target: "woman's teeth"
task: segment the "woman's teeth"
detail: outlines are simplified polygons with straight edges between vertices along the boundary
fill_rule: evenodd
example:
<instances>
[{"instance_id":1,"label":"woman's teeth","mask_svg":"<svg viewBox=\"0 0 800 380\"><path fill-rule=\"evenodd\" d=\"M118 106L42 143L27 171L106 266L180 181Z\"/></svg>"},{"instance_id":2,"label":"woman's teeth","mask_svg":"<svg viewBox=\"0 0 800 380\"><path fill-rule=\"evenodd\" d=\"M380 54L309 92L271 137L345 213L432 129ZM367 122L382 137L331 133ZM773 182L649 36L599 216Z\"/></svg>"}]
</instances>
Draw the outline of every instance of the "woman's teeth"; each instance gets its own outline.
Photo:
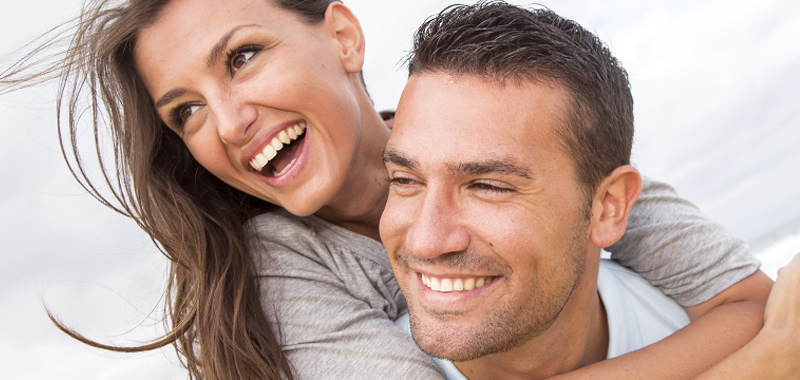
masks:
<instances>
[{"instance_id":1,"label":"woman's teeth","mask_svg":"<svg viewBox=\"0 0 800 380\"><path fill-rule=\"evenodd\" d=\"M492 277L481 277L459 278L441 278L429 276L422 274L422 283L434 291L444 292L463 291L467 291L482 287L487 283L491 281Z\"/></svg>"},{"instance_id":2,"label":"woman's teeth","mask_svg":"<svg viewBox=\"0 0 800 380\"><path fill-rule=\"evenodd\" d=\"M258 154L250 161L251 167L257 171L261 171L272 159L276 157L279 151L286 145L297 139L298 137L303 135L306 129L306 121L302 121L282 131ZM280 173L276 173L277 176L284 173L285 169Z\"/></svg>"}]
</instances>

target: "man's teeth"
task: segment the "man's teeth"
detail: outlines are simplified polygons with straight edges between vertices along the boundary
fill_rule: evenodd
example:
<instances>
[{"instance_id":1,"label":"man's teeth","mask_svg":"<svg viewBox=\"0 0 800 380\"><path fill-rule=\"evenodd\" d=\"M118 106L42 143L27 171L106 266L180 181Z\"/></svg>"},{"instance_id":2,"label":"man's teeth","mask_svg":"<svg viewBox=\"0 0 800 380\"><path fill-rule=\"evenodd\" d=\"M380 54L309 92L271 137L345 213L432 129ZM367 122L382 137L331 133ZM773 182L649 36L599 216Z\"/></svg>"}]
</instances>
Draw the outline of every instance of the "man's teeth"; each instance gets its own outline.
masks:
<instances>
[{"instance_id":1,"label":"man's teeth","mask_svg":"<svg viewBox=\"0 0 800 380\"><path fill-rule=\"evenodd\" d=\"M250 161L250 164L255 170L260 171L271 161L284 146L295 140L305 132L306 128L306 121L302 121L289 127L285 130L280 132L265 148ZM276 174L277 175L283 174L285 170ZM291 166L291 164L286 166L287 168Z\"/></svg>"},{"instance_id":2,"label":"man's teeth","mask_svg":"<svg viewBox=\"0 0 800 380\"><path fill-rule=\"evenodd\" d=\"M467 291L482 287L487 283L491 281L491 277L450 278L439 278L422 274L422 283L433 290L442 292Z\"/></svg>"}]
</instances>

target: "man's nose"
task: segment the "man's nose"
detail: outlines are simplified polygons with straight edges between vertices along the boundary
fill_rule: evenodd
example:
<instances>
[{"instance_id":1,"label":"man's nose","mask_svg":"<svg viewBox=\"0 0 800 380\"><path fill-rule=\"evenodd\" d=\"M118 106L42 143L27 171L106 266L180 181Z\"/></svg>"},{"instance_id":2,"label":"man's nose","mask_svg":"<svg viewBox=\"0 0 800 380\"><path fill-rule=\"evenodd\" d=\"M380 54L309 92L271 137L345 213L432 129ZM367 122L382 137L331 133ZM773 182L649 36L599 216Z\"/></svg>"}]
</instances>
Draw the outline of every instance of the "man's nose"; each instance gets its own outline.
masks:
<instances>
[{"instance_id":1,"label":"man's nose","mask_svg":"<svg viewBox=\"0 0 800 380\"><path fill-rule=\"evenodd\" d=\"M448 192L429 188L425 196L406 238L406 247L417 257L423 259L435 258L441 255L465 250L469 244L470 240L469 230L460 221L460 208L456 197Z\"/></svg>"}]
</instances>

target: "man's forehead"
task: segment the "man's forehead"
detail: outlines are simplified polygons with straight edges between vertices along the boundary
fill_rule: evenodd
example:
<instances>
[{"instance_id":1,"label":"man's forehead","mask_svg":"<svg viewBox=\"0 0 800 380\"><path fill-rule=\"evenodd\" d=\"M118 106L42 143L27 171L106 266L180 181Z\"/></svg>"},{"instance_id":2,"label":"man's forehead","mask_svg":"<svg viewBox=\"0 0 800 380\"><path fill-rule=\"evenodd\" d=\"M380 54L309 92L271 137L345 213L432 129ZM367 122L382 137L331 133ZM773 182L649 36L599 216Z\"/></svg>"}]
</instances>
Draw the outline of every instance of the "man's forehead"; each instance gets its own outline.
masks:
<instances>
[{"instance_id":1,"label":"man's forehead","mask_svg":"<svg viewBox=\"0 0 800 380\"><path fill-rule=\"evenodd\" d=\"M465 75L455 76L445 73L426 73L412 76L409 81L398 106L393 132L387 146L410 154L433 156L448 151L481 158L490 155L501 159L505 156L518 156L528 149L539 149L544 144L554 144L556 128L560 128L564 108L565 92L557 86L535 82L504 84L481 77Z\"/></svg>"},{"instance_id":2,"label":"man's forehead","mask_svg":"<svg viewBox=\"0 0 800 380\"><path fill-rule=\"evenodd\" d=\"M506 133L515 131L525 133L525 127L533 126L551 128L553 122L562 120L569 107L569 93L560 85L551 81L502 81L479 76L462 74L456 75L444 72L414 74L409 80L398 105L394 127L400 135L407 129L413 129L415 134L429 132L434 128L450 128L454 133L459 130L467 131L472 128L483 129L510 127L515 129L504 128Z\"/></svg>"}]
</instances>

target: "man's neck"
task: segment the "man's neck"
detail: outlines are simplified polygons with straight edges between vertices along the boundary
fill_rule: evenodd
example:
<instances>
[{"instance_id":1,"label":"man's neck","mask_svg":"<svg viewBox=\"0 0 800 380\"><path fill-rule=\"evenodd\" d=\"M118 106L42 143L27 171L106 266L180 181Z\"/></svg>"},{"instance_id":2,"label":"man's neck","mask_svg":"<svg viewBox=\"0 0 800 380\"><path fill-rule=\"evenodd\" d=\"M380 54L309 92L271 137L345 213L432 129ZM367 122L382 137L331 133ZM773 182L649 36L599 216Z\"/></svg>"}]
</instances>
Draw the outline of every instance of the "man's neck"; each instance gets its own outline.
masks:
<instances>
[{"instance_id":1,"label":"man's neck","mask_svg":"<svg viewBox=\"0 0 800 380\"><path fill-rule=\"evenodd\" d=\"M521 346L505 352L489 355L470 361L453 363L470 380L490 379L540 379L566 372L606 359L609 337L606 313L596 289L582 300L578 299L575 293L554 324L542 333Z\"/></svg>"}]
</instances>

